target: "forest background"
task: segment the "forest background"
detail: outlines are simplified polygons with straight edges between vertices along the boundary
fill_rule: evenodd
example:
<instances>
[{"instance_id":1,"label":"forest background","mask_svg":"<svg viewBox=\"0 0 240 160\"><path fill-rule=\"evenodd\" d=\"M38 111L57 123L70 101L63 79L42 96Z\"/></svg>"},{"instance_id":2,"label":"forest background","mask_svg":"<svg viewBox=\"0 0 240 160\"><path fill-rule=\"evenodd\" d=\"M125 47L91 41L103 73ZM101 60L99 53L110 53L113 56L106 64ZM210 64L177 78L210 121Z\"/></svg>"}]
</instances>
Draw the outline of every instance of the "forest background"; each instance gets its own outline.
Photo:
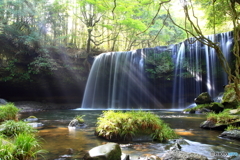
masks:
<instances>
[{"instance_id":1,"label":"forest background","mask_svg":"<svg viewBox=\"0 0 240 160\"><path fill-rule=\"evenodd\" d=\"M62 0L0 0L0 82L1 88L0 97L5 97L11 100L15 100L20 97L34 97L35 99L41 97L58 97L54 100L63 100L67 96L70 101L78 99L82 96L92 60L91 56L110 51L128 51L134 49L168 45L178 43L190 37L199 35L199 30L194 29L194 23L200 30L202 35L206 35L230 31L237 27L233 25L238 23L238 16L239 4L238 0L194 0L190 1L182 0L166 0L164 1L154 0ZM237 16L233 24L233 11L237 12ZM187 6L189 6L188 11L189 15L184 12Z\"/></svg>"}]
</instances>

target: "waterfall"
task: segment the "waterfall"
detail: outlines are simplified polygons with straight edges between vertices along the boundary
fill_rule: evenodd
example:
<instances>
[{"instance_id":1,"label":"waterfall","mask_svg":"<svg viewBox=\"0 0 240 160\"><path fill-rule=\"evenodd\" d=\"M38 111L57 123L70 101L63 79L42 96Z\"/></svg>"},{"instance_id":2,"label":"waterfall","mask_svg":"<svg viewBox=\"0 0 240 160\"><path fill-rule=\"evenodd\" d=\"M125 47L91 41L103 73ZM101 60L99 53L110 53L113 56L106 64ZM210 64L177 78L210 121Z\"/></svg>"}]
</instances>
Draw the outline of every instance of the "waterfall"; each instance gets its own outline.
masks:
<instances>
[{"instance_id":1,"label":"waterfall","mask_svg":"<svg viewBox=\"0 0 240 160\"><path fill-rule=\"evenodd\" d=\"M90 72L85 91L82 104L82 108L117 109L134 109L138 108L145 109L157 109L169 107L176 108L181 108L185 107L193 102L194 98L202 92L208 92L213 98L223 91L223 85L227 84L227 75L222 70L215 52L213 49L191 38L181 43L175 45L141 49L123 52L113 52L103 53L95 57L95 59ZM208 38L212 40L215 36L225 56L229 60L231 59L230 52L233 43L232 36L232 32L228 32L215 35L209 35ZM161 63L154 62L154 59L158 59L165 58ZM167 60L166 55L167 53L171 57L171 61L163 62ZM173 69L170 63L174 64Z\"/></svg>"},{"instance_id":2,"label":"waterfall","mask_svg":"<svg viewBox=\"0 0 240 160\"><path fill-rule=\"evenodd\" d=\"M139 50L124 52L112 52L101 54L95 58L89 77L83 99L82 108L100 108L119 109L146 108L149 101L155 102L158 106L161 105L151 93L148 88L148 82L146 79L144 71L144 61L145 55L144 49Z\"/></svg>"}]
</instances>

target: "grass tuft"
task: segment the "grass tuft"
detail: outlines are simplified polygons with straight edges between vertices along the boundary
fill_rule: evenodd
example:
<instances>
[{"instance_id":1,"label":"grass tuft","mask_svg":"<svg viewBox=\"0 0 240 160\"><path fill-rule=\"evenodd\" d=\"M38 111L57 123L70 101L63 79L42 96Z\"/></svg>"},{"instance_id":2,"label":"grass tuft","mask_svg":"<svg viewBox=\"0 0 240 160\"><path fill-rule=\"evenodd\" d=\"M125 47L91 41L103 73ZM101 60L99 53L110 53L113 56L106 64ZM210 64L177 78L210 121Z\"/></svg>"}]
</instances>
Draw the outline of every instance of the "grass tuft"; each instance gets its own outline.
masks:
<instances>
[{"instance_id":1,"label":"grass tuft","mask_svg":"<svg viewBox=\"0 0 240 160\"><path fill-rule=\"evenodd\" d=\"M16 107L15 106L13 103L8 103L4 105L0 105L0 122L2 122L6 120L17 120L17 113L21 110Z\"/></svg>"},{"instance_id":2,"label":"grass tuft","mask_svg":"<svg viewBox=\"0 0 240 160\"><path fill-rule=\"evenodd\" d=\"M103 113L98 119L96 130L96 131L98 135L110 140L114 137L120 140L130 140L134 137L133 136L139 133L142 133L151 134L153 140L159 141L161 142L178 137L176 133L165 123L156 115L150 112L138 111L131 111L125 112L119 111L115 111L109 110L111 111L103 111Z\"/></svg>"}]
</instances>

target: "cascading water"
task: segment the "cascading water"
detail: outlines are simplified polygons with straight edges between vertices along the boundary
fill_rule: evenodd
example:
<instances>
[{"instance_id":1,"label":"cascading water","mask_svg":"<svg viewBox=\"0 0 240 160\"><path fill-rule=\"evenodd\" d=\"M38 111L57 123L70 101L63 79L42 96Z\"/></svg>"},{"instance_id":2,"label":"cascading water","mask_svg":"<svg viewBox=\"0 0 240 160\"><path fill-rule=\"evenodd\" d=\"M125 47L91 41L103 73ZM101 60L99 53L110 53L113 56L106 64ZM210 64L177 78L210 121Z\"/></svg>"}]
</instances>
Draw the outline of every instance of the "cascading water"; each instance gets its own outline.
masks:
<instances>
[{"instance_id":1,"label":"cascading water","mask_svg":"<svg viewBox=\"0 0 240 160\"><path fill-rule=\"evenodd\" d=\"M127 109L138 108L146 108L149 101L155 101L156 105L158 102L151 93L148 88L148 82L146 79L144 72L144 53L143 49L141 50L132 51L124 52L117 52L105 53L100 55L96 57L91 70L90 73L86 88L82 105L82 108L106 108L117 109L123 108ZM161 105L160 103L157 105Z\"/></svg>"},{"instance_id":2,"label":"cascading water","mask_svg":"<svg viewBox=\"0 0 240 160\"><path fill-rule=\"evenodd\" d=\"M175 63L176 63L175 73L173 86L174 86L173 92L173 96L172 107L175 108L187 106L191 102L188 98L193 97L188 94L190 94L195 97L202 92L208 92L214 99L218 94L223 91L223 86L227 84L227 74L223 70L221 66L215 51L214 49L195 40L196 39L190 38L192 39L187 40L182 43L180 48L177 53L178 57ZM233 41L232 36L232 32L228 32L219 34L206 36L207 38L218 43L224 55L229 62L230 60L230 54L232 46Z\"/></svg>"},{"instance_id":3,"label":"cascading water","mask_svg":"<svg viewBox=\"0 0 240 160\"><path fill-rule=\"evenodd\" d=\"M204 45L197 41L193 43L194 39L190 39L176 45L141 49L133 51L123 52L111 52L98 55L95 59L89 75L88 81L86 87L82 104L82 108L116 109L159 109L167 106L167 104L173 108L182 108L193 102L193 99L202 92L208 92L213 97L214 97L224 90L221 87L227 83L227 75L222 71L215 52L212 48ZM225 56L229 59L230 51L232 47L232 36L230 32L215 35ZM172 58L171 63L175 65L171 69L170 61L166 61L166 53ZM158 59L160 58L165 58L160 64L153 60ZM214 34L207 37L210 39L214 38ZM158 75L160 70L161 72L161 76Z\"/></svg>"}]
</instances>

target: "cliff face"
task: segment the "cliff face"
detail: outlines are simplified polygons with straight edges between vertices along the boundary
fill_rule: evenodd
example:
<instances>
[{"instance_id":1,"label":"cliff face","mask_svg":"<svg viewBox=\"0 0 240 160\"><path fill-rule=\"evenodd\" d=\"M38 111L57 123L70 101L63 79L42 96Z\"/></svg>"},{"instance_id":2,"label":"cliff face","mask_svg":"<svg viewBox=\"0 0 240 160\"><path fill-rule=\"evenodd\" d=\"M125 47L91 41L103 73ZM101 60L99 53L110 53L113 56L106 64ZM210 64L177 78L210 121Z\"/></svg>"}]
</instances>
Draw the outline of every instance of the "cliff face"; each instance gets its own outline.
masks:
<instances>
[{"instance_id":1,"label":"cliff face","mask_svg":"<svg viewBox=\"0 0 240 160\"><path fill-rule=\"evenodd\" d=\"M65 48L49 49L45 52L34 49L32 51L28 50L25 54L18 54L13 46L11 50L1 47L0 50L0 97L4 98L10 101L28 100L54 102L65 102L67 103L72 102L81 103L88 74L90 65L86 58L81 57L80 51L73 49Z\"/></svg>"}]
</instances>

